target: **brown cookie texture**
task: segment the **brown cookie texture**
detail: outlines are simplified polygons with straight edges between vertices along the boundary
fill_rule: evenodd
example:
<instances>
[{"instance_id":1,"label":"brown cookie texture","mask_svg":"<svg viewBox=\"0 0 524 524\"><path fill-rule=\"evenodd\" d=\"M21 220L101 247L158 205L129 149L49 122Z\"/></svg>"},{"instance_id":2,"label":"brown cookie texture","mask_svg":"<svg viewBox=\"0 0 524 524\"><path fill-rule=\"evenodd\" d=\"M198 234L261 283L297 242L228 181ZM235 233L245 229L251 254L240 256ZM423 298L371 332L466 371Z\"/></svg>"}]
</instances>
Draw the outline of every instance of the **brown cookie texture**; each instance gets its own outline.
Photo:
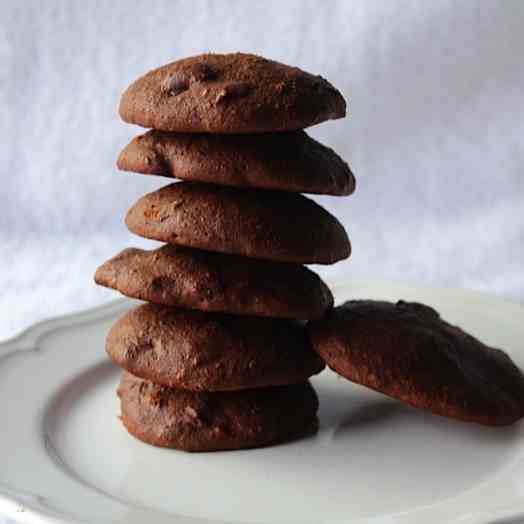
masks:
<instances>
[{"instance_id":1,"label":"brown cookie texture","mask_svg":"<svg viewBox=\"0 0 524 524\"><path fill-rule=\"evenodd\" d=\"M310 193L334 195L349 195L355 190L355 179L348 165L331 149L321 144L302 131L253 135L180 134L152 130L133 139L120 154L117 165L122 170L237 187L246 187L302 193Z\"/></svg>"},{"instance_id":2,"label":"brown cookie texture","mask_svg":"<svg viewBox=\"0 0 524 524\"><path fill-rule=\"evenodd\" d=\"M316 273L301 265L266 261L187 248L180 246L165 245L155 250L128 248L106 262L96 270L95 280L98 284L115 289L130 297L159 304L206 311L281 318L312 319L321 317L325 311L333 305L333 297L329 289Z\"/></svg>"},{"instance_id":3,"label":"brown cookie texture","mask_svg":"<svg viewBox=\"0 0 524 524\"><path fill-rule=\"evenodd\" d=\"M121 403L121 420L131 435L151 445L195 452L229 450L267 446L297 439L315 433L318 428L318 397L309 382L285 386L278 386L235 392L193 392L168 388L145 381L125 372L118 390Z\"/></svg>"},{"instance_id":4,"label":"brown cookie texture","mask_svg":"<svg viewBox=\"0 0 524 524\"><path fill-rule=\"evenodd\" d=\"M351 248L345 229L335 217L313 201L302 195L280 192L247 190L192 182L180 182L166 186L139 199L127 214L126 223L130 231L140 236L172 244L249 257L303 264L311 263L330 264L349 257Z\"/></svg>"},{"instance_id":5,"label":"brown cookie texture","mask_svg":"<svg viewBox=\"0 0 524 524\"><path fill-rule=\"evenodd\" d=\"M111 359L119 366L137 376L165 386L196 391L228 391L302 382L324 368L324 363L312 349L303 325L296 321L281 319L241 316L187 310L153 304L144 304L126 314L112 326L107 338L106 349Z\"/></svg>"},{"instance_id":6,"label":"brown cookie texture","mask_svg":"<svg viewBox=\"0 0 524 524\"><path fill-rule=\"evenodd\" d=\"M439 415L492 426L512 424L524 415L524 376L505 352L487 346L458 327L445 322L434 309L423 304L400 301L396 303L366 300L348 302L330 311L324 319L309 322L308 329L313 346L330 368L350 380Z\"/></svg>"},{"instance_id":7,"label":"brown cookie texture","mask_svg":"<svg viewBox=\"0 0 524 524\"><path fill-rule=\"evenodd\" d=\"M339 91L323 78L286 65L251 54L235 53L231 54L204 54L179 60L151 71L132 83L123 94L120 102L119 113L124 121L144 127L167 131L196 133L254 133L303 129L326 120L341 118L346 115L346 103Z\"/></svg>"}]
</instances>

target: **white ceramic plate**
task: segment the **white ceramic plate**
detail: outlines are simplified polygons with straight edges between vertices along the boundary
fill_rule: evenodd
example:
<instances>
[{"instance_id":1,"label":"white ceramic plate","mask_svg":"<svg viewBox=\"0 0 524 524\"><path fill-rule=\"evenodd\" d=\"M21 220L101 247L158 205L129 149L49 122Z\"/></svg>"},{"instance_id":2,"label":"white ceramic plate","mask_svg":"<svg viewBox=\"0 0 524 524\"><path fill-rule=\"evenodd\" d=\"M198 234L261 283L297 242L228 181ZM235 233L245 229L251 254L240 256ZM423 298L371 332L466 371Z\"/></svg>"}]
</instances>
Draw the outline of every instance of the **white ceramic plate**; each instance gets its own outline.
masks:
<instances>
[{"instance_id":1,"label":"white ceramic plate","mask_svg":"<svg viewBox=\"0 0 524 524\"><path fill-rule=\"evenodd\" d=\"M128 435L117 418L119 411L115 390L120 373L105 358L104 339L109 326L134 302L123 300L98 309L38 324L0 347L0 511L19 522L42 523L88 522L93 523L162 524L240 523L272 524L347 523L355 524L512 523L524 521L524 423L505 428L488 428L439 418L408 407L325 372L313 380L320 397L321 429L317 436L299 442L258 450L200 454L190 454L146 446ZM435 306L446 319L459 324L490 344L506 349L520 366L524 367L524 308L475 294L457 291L420 289L376 283L333 283L337 301L353 298L373 298L419 300Z\"/></svg>"}]
</instances>

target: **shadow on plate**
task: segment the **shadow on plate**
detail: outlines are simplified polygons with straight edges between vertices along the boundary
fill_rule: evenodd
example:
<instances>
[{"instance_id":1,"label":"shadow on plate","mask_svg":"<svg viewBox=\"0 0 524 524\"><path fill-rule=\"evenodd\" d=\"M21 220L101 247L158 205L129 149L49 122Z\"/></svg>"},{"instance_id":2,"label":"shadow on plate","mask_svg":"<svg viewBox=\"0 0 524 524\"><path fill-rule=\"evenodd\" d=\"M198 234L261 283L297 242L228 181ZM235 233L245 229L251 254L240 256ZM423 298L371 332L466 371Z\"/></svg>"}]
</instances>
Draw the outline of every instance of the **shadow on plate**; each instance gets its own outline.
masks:
<instances>
[{"instance_id":1,"label":"shadow on plate","mask_svg":"<svg viewBox=\"0 0 524 524\"><path fill-rule=\"evenodd\" d=\"M370 432L381 431L417 431L421 439L425 433L433 435L439 433L445 438L467 438L475 444L507 446L523 436L524 422L520 421L510 426L500 427L483 426L433 414L431 412L413 407L391 398L366 390L362 392L360 387L351 388L343 387L337 389L319 384L314 385L319 396L321 427L330 430L332 439L350 438L351 434L362 431Z\"/></svg>"}]
</instances>

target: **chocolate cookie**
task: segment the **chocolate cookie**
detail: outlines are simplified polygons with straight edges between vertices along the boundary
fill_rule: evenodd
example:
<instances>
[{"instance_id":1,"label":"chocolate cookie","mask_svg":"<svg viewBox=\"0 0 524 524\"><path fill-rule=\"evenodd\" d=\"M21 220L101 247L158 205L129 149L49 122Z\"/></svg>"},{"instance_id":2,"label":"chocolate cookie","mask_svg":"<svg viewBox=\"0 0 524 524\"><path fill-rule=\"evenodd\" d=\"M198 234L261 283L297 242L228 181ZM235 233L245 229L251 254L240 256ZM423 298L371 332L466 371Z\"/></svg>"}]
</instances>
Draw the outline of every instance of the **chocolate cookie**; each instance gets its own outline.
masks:
<instances>
[{"instance_id":1,"label":"chocolate cookie","mask_svg":"<svg viewBox=\"0 0 524 524\"><path fill-rule=\"evenodd\" d=\"M120 155L116 165L123 170L230 186L280 190L291 192L339 195L349 195L355 190L355 179L348 165L331 149L314 140L302 131L284 133L245 135L177 134L152 130L133 139Z\"/></svg>"},{"instance_id":2,"label":"chocolate cookie","mask_svg":"<svg viewBox=\"0 0 524 524\"><path fill-rule=\"evenodd\" d=\"M126 249L96 269L95 280L98 284L113 288L130 297L155 303L214 312L223 312L247 315L307 319L319 318L333 303L333 297L329 289L319 276L304 266L278 262L272 262L198 250L177 246L165 245L155 250L149 251L133 248Z\"/></svg>"},{"instance_id":3,"label":"chocolate cookie","mask_svg":"<svg viewBox=\"0 0 524 524\"><path fill-rule=\"evenodd\" d=\"M313 201L301 195L281 192L246 190L189 182L179 182L164 187L141 198L129 211L126 218L126 224L133 233L151 239L213 251L287 262L329 264L348 257L350 253L350 243L344 228L337 219Z\"/></svg>"},{"instance_id":4,"label":"chocolate cookie","mask_svg":"<svg viewBox=\"0 0 524 524\"><path fill-rule=\"evenodd\" d=\"M524 415L524 378L521 372L503 351L489 347L457 327L446 323L434 309L419 303L364 301L350 301L328 313L324 319L308 323L308 328L314 348L331 368L344 377L417 407L429 410L436 414L486 425L504 425L513 423Z\"/></svg>"},{"instance_id":5,"label":"chocolate cookie","mask_svg":"<svg viewBox=\"0 0 524 524\"><path fill-rule=\"evenodd\" d=\"M303 129L329 119L343 118L346 113L346 104L340 92L320 76L315 76L293 67L250 54L237 53L233 54L205 54L179 60L149 72L131 84L122 96L119 110L121 118L127 122L164 131L210 133L255 133Z\"/></svg>"},{"instance_id":6,"label":"chocolate cookie","mask_svg":"<svg viewBox=\"0 0 524 524\"><path fill-rule=\"evenodd\" d=\"M133 376L125 372L118 391L121 402L121 419L128 431L137 438L152 445L196 452L251 448L271 445L303 437L315 433L318 428L318 397L309 382L286 386L279 386L235 392L199 393L173 389L156 385Z\"/></svg>"},{"instance_id":7,"label":"chocolate cookie","mask_svg":"<svg viewBox=\"0 0 524 524\"><path fill-rule=\"evenodd\" d=\"M324 363L312 349L303 325L291 320L204 313L152 304L145 304L129 312L113 325L107 338L106 347L108 354L117 365L137 376L165 386L196 391L222 391L255 388L274 385L283 385L301 382L324 369Z\"/></svg>"}]
</instances>

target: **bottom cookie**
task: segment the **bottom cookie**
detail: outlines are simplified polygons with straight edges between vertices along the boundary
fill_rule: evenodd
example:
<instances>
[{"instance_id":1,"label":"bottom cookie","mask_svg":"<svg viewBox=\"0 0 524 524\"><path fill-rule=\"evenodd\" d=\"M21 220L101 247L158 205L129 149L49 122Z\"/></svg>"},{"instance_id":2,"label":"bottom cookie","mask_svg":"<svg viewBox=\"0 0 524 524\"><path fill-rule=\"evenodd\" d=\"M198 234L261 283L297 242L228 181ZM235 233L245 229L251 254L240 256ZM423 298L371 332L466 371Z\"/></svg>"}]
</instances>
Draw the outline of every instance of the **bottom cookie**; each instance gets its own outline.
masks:
<instances>
[{"instance_id":1,"label":"bottom cookie","mask_svg":"<svg viewBox=\"0 0 524 524\"><path fill-rule=\"evenodd\" d=\"M297 439L315 433L318 428L318 398L311 384L307 382L285 386L278 386L231 392L194 392L169 388L157 385L124 372L118 391L121 402L121 419L128 431L137 438L152 445L195 452L241 449L266 446Z\"/></svg>"}]
</instances>

